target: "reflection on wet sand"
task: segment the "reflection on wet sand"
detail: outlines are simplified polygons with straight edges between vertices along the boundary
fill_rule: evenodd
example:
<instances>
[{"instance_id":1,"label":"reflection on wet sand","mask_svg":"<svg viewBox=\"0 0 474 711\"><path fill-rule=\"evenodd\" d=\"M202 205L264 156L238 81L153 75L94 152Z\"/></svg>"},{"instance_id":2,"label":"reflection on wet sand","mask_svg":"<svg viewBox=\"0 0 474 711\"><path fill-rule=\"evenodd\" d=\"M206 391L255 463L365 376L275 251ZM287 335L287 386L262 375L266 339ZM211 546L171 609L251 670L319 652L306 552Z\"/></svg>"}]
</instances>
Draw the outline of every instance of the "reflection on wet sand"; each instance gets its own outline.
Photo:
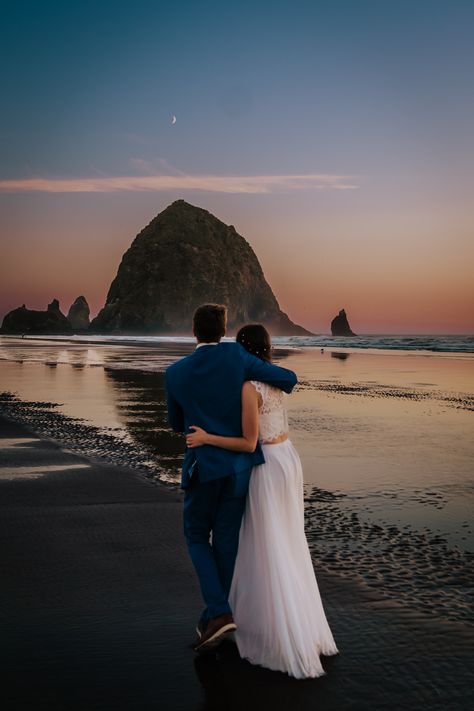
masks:
<instances>
[{"instance_id":1,"label":"reflection on wet sand","mask_svg":"<svg viewBox=\"0 0 474 711\"><path fill-rule=\"evenodd\" d=\"M40 441L37 437L14 438L4 438L2 437L0 441L2 449L26 446L32 443Z\"/></svg>"},{"instance_id":2,"label":"reflection on wet sand","mask_svg":"<svg viewBox=\"0 0 474 711\"><path fill-rule=\"evenodd\" d=\"M176 472L179 468L184 447L183 437L172 432L168 426L163 372L144 372L128 370L117 370L107 369L106 375L114 390L114 401L118 419L131 438L139 447L140 452L144 450L149 454L149 458L160 462L160 466L169 470L168 477L176 482Z\"/></svg>"},{"instance_id":3,"label":"reflection on wet sand","mask_svg":"<svg viewBox=\"0 0 474 711\"><path fill-rule=\"evenodd\" d=\"M254 710L267 708L276 711L286 711L293 708L309 708L320 703L326 678L299 680L293 679L284 674L257 667L240 658L236 645L231 642L226 642L221 647L217 655L197 656L194 660L194 668L205 695L205 710L210 711L225 708L229 710L245 709ZM330 675L337 664L337 657L327 657L323 662L326 673ZM337 708L337 703L334 698L330 708Z\"/></svg>"},{"instance_id":4,"label":"reflection on wet sand","mask_svg":"<svg viewBox=\"0 0 474 711\"><path fill-rule=\"evenodd\" d=\"M352 353L350 358L343 352L316 349L275 351L275 360L297 371L300 383L288 402L291 437L301 456L307 489L307 531L316 566L348 577L410 607L434 615L467 621L471 619L467 604L467 588L473 582L472 555L474 534L470 521L474 496L471 474L474 447L472 435L472 412L474 405L473 360L429 356ZM0 411L26 424L39 433L65 443L71 451L135 468L151 477L177 486L184 439L168 430L162 372L168 363L192 351L192 344L138 345L25 343L13 339L5 346L0 342L0 372ZM54 369L45 367L45 362L58 364Z\"/></svg>"},{"instance_id":5,"label":"reflection on wet sand","mask_svg":"<svg viewBox=\"0 0 474 711\"><path fill-rule=\"evenodd\" d=\"M29 466L25 467L19 466L11 467L13 466L1 467L0 465L0 480L33 479L51 473L55 473L90 468L90 465L86 464L77 464L67 465L63 465ZM0 448L1 446L1 439L0 441Z\"/></svg>"}]
</instances>

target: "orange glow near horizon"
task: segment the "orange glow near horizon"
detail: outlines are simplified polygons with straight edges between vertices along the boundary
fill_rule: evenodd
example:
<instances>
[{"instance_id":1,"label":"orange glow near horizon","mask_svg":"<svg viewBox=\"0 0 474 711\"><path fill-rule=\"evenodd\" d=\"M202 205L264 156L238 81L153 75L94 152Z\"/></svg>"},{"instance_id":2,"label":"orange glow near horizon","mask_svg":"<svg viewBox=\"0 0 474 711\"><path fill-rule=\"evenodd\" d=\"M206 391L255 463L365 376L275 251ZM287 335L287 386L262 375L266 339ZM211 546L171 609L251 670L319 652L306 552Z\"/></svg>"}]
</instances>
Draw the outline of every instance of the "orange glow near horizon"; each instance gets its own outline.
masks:
<instances>
[{"instance_id":1,"label":"orange glow near horizon","mask_svg":"<svg viewBox=\"0 0 474 711\"><path fill-rule=\"evenodd\" d=\"M420 224L414 222L410 227L420 230L416 238L408 234L403 241L396 236L399 225L392 224L384 233L384 240L377 238L378 226L373 219L370 231L365 218L356 220L339 216L333 221L327 217L314 222L304 221L298 228L291 214L288 223L265 214L249 215L243 210L241 222L231 218L235 207L224 204L216 206L214 197L214 205L203 205L226 222L235 224L236 228L252 245L281 307L293 321L316 333L329 333L331 319L344 307L355 333L461 333L474 333L471 267L470 255L472 248L466 237L463 253L442 239L443 224L435 225L436 215L424 227L425 234L421 234ZM1 271L2 289L0 316L24 303L30 308L44 309L53 298L59 298L62 312L66 314L73 300L81 294L86 297L93 317L104 304L109 286L116 273L122 255L130 245L134 236L168 201L158 208L128 210L119 205L116 198L104 205L97 201L86 211L64 204L61 210L33 213L33 220L20 210L8 226L9 238L4 243Z\"/></svg>"}]
</instances>

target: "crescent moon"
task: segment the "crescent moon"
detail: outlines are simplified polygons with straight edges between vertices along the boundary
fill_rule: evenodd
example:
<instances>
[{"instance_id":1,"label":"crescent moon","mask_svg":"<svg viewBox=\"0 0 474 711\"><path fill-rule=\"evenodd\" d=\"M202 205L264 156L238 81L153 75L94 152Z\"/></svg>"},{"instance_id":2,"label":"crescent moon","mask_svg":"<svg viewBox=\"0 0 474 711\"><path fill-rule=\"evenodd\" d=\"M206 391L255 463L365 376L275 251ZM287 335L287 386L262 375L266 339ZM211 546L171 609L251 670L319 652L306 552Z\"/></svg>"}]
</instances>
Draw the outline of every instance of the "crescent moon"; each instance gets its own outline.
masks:
<instances>
[{"instance_id":1,"label":"crescent moon","mask_svg":"<svg viewBox=\"0 0 474 711\"><path fill-rule=\"evenodd\" d=\"M177 119L175 115L173 115L171 121L172 125L174 125L176 123Z\"/></svg>"}]
</instances>

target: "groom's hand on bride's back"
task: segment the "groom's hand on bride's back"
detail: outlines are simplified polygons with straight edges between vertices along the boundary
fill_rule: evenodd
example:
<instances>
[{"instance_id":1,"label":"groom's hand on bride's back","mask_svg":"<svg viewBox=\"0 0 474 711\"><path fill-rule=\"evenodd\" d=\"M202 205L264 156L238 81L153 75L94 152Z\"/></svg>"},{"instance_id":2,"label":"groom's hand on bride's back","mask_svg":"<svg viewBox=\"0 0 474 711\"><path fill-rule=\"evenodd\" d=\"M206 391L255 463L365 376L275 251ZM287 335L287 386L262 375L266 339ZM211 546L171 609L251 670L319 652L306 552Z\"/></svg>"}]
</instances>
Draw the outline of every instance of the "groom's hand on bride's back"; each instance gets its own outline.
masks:
<instances>
[{"instance_id":1,"label":"groom's hand on bride's back","mask_svg":"<svg viewBox=\"0 0 474 711\"><path fill-rule=\"evenodd\" d=\"M294 387L297 383L297 377L294 371L273 364L263 360L249 353L242 347L246 360L245 364L246 370L246 379L263 382L274 386L282 390L287 393L291 393Z\"/></svg>"}]
</instances>

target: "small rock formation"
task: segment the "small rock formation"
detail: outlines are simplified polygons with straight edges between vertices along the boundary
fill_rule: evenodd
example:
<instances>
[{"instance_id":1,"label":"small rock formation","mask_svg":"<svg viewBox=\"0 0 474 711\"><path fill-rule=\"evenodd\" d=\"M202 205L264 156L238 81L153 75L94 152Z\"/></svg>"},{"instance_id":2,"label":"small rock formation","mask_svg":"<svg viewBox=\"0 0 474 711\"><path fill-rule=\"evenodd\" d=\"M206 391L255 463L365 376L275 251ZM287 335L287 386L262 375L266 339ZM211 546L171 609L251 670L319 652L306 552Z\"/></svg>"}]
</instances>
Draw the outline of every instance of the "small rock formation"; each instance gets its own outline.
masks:
<instances>
[{"instance_id":1,"label":"small rock formation","mask_svg":"<svg viewBox=\"0 0 474 711\"><path fill-rule=\"evenodd\" d=\"M73 330L76 331L85 331L89 328L90 322L89 315L90 317L90 310L86 298L82 295L77 298L71 306L68 313L67 318L70 323Z\"/></svg>"},{"instance_id":2,"label":"small rock formation","mask_svg":"<svg viewBox=\"0 0 474 711\"><path fill-rule=\"evenodd\" d=\"M61 313L58 300L54 299L48 306L46 311L40 311L27 309L25 304L18 308L11 311L5 315L2 325L1 332L13 334L17 333L28 334L70 334L72 330L69 322L65 315Z\"/></svg>"},{"instance_id":3,"label":"small rock formation","mask_svg":"<svg viewBox=\"0 0 474 711\"><path fill-rule=\"evenodd\" d=\"M227 304L229 333L248 321L264 323L273 335L304 335L310 332L293 323L280 307L263 273L257 258L247 241L237 233L233 226L227 226L207 211L179 200L170 205L140 232L124 255L115 278L110 286L105 305L91 323L90 330L97 333L128 333L175 334L191 332L192 315L196 307L206 301Z\"/></svg>"},{"instance_id":4,"label":"small rock formation","mask_svg":"<svg viewBox=\"0 0 474 711\"><path fill-rule=\"evenodd\" d=\"M356 335L351 329L348 322L345 310L343 308L336 317L332 320L331 325L331 331L333 336L343 336L347 337Z\"/></svg>"}]
</instances>

